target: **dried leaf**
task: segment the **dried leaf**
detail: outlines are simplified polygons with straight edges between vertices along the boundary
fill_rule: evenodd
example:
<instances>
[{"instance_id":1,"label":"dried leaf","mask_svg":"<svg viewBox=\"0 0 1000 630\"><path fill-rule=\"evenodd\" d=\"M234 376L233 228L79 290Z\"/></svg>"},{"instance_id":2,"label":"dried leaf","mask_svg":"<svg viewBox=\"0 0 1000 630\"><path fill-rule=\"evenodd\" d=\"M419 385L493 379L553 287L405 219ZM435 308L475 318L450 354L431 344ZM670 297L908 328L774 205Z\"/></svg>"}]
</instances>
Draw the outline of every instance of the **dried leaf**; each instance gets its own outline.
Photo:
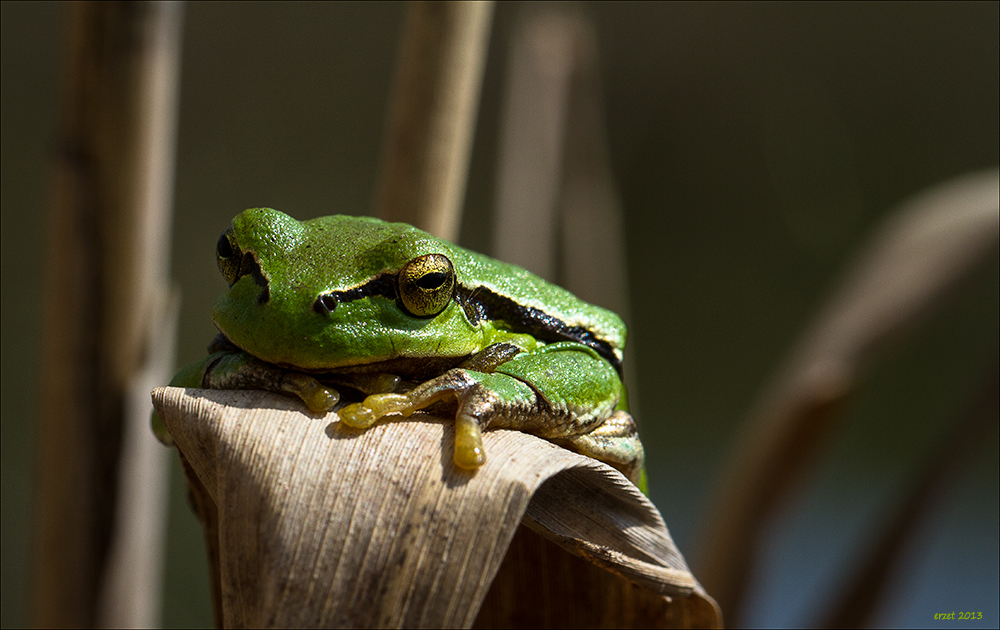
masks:
<instances>
[{"instance_id":1,"label":"dried leaf","mask_svg":"<svg viewBox=\"0 0 1000 630\"><path fill-rule=\"evenodd\" d=\"M718 609L692 576L654 506L616 470L535 437L515 431L487 431L483 439L489 462L474 474L452 466L453 424L425 415L416 420L381 423L362 433L342 426L334 413L323 416L306 414L295 400L263 392L163 389L153 390L154 405L218 510L218 539L223 615L225 626L390 626L472 626L526 509L531 527L631 581L699 612L676 616L706 625L719 625ZM539 579L536 575L523 575L524 582Z\"/></svg>"}]
</instances>

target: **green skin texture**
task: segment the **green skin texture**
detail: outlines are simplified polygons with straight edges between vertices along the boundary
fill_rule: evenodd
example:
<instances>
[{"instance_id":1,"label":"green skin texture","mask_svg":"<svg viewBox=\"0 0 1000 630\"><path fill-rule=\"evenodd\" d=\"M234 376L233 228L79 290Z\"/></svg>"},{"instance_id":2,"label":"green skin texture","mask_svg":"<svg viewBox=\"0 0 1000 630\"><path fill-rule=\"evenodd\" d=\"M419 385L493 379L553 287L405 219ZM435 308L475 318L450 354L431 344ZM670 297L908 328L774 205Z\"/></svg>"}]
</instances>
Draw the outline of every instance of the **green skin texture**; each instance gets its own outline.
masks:
<instances>
[{"instance_id":1,"label":"green skin texture","mask_svg":"<svg viewBox=\"0 0 1000 630\"><path fill-rule=\"evenodd\" d=\"M396 299L376 294L340 299L328 313L314 309L318 296L354 289L381 275L392 278L412 260L430 254L444 254L453 266L455 282L475 298L477 288L590 333L609 347L620 365L626 330L618 315L585 302L525 270L458 247L406 224L384 222L368 217L328 216L302 222L276 210L255 207L238 215L220 241L220 269L231 285L214 306L213 320L225 339L208 358L183 368L170 384L185 387L264 389L300 397L313 412L327 412L340 398L330 379L369 395L362 401L339 410L341 422L362 429L383 418L404 417L440 401L456 407L456 465L472 471L485 462L480 430L502 427L531 433L613 465L644 487L643 450L627 407L623 385L615 368L594 349L576 341L543 341L525 329L517 308L506 310L505 318L472 320L456 299L443 293L446 304L435 314L410 314L400 286ZM171 441L164 427L154 418L154 427L162 440ZM437 361L453 367L434 370Z\"/></svg>"}]
</instances>

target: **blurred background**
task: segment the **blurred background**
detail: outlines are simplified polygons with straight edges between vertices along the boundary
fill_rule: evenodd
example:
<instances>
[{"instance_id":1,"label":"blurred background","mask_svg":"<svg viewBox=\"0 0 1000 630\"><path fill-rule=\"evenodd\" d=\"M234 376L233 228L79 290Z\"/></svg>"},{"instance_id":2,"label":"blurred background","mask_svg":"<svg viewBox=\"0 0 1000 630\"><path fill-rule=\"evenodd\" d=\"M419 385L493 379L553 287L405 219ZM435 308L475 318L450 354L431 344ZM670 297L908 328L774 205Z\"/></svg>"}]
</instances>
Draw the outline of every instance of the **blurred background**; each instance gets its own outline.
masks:
<instances>
[{"instance_id":1,"label":"blurred background","mask_svg":"<svg viewBox=\"0 0 1000 630\"><path fill-rule=\"evenodd\" d=\"M707 497L740 422L867 232L902 199L942 180L998 164L999 136L998 4L630 4L582 4L596 28L611 161L624 212L631 295L630 342L652 497L689 560ZM304 219L331 213L367 214L371 206L386 106L405 7L395 3L194 3L186 5L173 234L172 275L182 292L178 362L199 359L215 333L209 310L224 285L213 260L215 241L237 211L267 205ZM826 609L948 423L970 399L999 345L1000 266L995 250L989 262L958 289L929 323L877 362L846 407L846 417L797 497L772 523L751 596L748 623L771 626L806 624ZM37 397L41 271L64 30L61 4L4 2L0 7L2 83L2 229L2 569L0 623L7 628L25 623L34 448L33 415ZM999 449L996 429L918 530L877 619L880 625L968 627L965 622L934 622L935 612L981 611L983 619L967 625L996 626L1000 617ZM489 253L506 51L518 7L506 2L496 7L459 244ZM204 626L212 622L200 526L184 500L183 475L174 461L163 614L165 626Z\"/></svg>"}]
</instances>

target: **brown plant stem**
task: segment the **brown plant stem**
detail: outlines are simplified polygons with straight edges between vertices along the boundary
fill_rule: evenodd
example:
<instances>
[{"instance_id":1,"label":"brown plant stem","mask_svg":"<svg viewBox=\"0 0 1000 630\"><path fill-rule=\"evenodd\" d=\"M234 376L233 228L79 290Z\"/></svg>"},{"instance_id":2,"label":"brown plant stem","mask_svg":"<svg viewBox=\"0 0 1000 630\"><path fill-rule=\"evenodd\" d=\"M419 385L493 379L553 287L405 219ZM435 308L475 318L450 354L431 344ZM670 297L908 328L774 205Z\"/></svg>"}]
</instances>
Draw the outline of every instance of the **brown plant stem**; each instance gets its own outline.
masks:
<instances>
[{"instance_id":1,"label":"brown plant stem","mask_svg":"<svg viewBox=\"0 0 1000 630\"><path fill-rule=\"evenodd\" d=\"M493 9L493 2L454 2L416 0L409 5L383 150L380 180L375 203L375 214L384 220L408 222L441 238L457 240L462 205Z\"/></svg>"},{"instance_id":2,"label":"brown plant stem","mask_svg":"<svg viewBox=\"0 0 1000 630\"><path fill-rule=\"evenodd\" d=\"M147 402L141 402L135 419L135 388L164 366L156 364L172 352L172 340L161 340L170 310L166 274L172 186L181 8L173 3L68 3L68 27L60 123L47 232L41 387L37 440L38 462L31 619L42 627L155 624L159 597L158 542L165 458L149 439Z\"/></svg>"}]
</instances>

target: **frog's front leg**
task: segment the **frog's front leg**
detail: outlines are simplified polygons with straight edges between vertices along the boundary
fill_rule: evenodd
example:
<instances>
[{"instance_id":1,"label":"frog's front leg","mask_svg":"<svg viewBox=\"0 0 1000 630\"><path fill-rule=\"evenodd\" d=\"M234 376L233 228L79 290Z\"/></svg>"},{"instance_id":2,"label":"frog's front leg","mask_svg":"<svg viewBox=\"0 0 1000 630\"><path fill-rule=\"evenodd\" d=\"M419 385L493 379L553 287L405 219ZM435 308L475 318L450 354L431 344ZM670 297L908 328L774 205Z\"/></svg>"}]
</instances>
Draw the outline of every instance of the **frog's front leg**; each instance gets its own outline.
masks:
<instances>
[{"instance_id":1,"label":"frog's front leg","mask_svg":"<svg viewBox=\"0 0 1000 630\"><path fill-rule=\"evenodd\" d=\"M287 370L256 358L241 350L223 350L214 353L208 358L202 379L201 387L213 389L260 389L288 395L301 399L311 411L319 413L331 410L339 400L339 392L335 389L322 384L315 378L307 374Z\"/></svg>"},{"instance_id":2,"label":"frog's front leg","mask_svg":"<svg viewBox=\"0 0 1000 630\"><path fill-rule=\"evenodd\" d=\"M403 394L384 394L369 396L363 403L350 405L339 412L341 420L350 426L366 428L382 417L396 413L405 417L440 400L451 398L457 399L455 462L461 468L476 469L485 462L481 432L486 427L517 429L546 438L613 465L636 482L641 472L643 455L631 415L615 409L623 394L622 384L613 368L589 348L572 342L547 345L533 352L520 353L495 368L492 374L464 368L456 368Z\"/></svg>"},{"instance_id":3,"label":"frog's front leg","mask_svg":"<svg viewBox=\"0 0 1000 630\"><path fill-rule=\"evenodd\" d=\"M348 405L338 412L342 422L354 428L367 428L383 417L397 413L406 417L441 400L458 399L454 461L460 468L477 469L486 459L482 444L481 430L490 424L501 409L509 414L530 412L535 399L534 392L525 384L503 374L488 374L462 368L456 368L405 393L376 394L367 397L363 402Z\"/></svg>"},{"instance_id":4,"label":"frog's front leg","mask_svg":"<svg viewBox=\"0 0 1000 630\"><path fill-rule=\"evenodd\" d=\"M170 386L215 389L259 389L284 394L301 399L311 411L319 413L330 411L339 400L339 391L321 383L310 375L286 370L258 359L224 341L215 340L210 348L211 354L206 358L186 366L179 371L170 382ZM163 422L154 412L152 418L152 426L154 433L160 441L169 446L173 446L173 439Z\"/></svg>"}]
</instances>

